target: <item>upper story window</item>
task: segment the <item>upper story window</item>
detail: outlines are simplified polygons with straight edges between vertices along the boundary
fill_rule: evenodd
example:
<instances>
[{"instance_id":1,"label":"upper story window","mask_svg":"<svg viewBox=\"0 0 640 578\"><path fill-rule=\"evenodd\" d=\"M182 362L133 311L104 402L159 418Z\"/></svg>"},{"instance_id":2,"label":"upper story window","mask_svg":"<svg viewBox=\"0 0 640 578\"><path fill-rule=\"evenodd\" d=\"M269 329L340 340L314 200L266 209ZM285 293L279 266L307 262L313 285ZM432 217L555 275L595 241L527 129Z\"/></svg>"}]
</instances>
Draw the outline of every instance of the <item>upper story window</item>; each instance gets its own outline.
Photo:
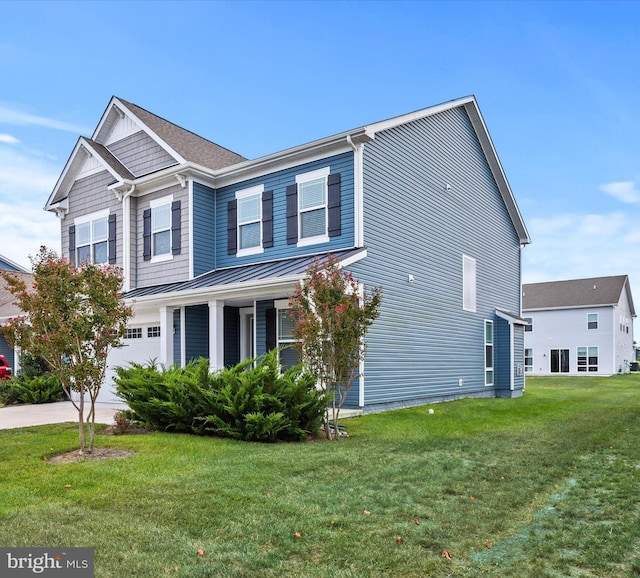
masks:
<instances>
[{"instance_id":1,"label":"upper story window","mask_svg":"<svg viewBox=\"0 0 640 578\"><path fill-rule=\"evenodd\" d=\"M151 207L151 221L152 243L152 256L155 257L162 255L166 255L170 254L171 248L171 220L170 201L165 203Z\"/></svg>"},{"instance_id":2,"label":"upper story window","mask_svg":"<svg viewBox=\"0 0 640 578\"><path fill-rule=\"evenodd\" d=\"M109 209L76 218L73 225L69 229L69 259L78 265L85 263L103 264L108 262L113 264L116 260L115 256L116 214L109 214Z\"/></svg>"},{"instance_id":3,"label":"upper story window","mask_svg":"<svg viewBox=\"0 0 640 578\"><path fill-rule=\"evenodd\" d=\"M463 308L465 311L476 312L476 260L463 254Z\"/></svg>"},{"instance_id":4,"label":"upper story window","mask_svg":"<svg viewBox=\"0 0 640 578\"><path fill-rule=\"evenodd\" d=\"M296 181L298 189L299 243L316 243L328 241L327 226L327 179L329 172L329 167L297 176Z\"/></svg>"},{"instance_id":5,"label":"upper story window","mask_svg":"<svg viewBox=\"0 0 640 578\"><path fill-rule=\"evenodd\" d=\"M594 329L598 329L598 314L596 313L592 313L588 314L588 328L589 330Z\"/></svg>"},{"instance_id":6,"label":"upper story window","mask_svg":"<svg viewBox=\"0 0 640 578\"><path fill-rule=\"evenodd\" d=\"M260 186L251 188L236 192L237 212L237 250L236 255L241 256L263 252L262 239L262 195L264 187Z\"/></svg>"},{"instance_id":7,"label":"upper story window","mask_svg":"<svg viewBox=\"0 0 640 578\"><path fill-rule=\"evenodd\" d=\"M287 243L303 246L327 242L333 237L341 235L341 177L339 173L330 174L330 167L325 167L320 169L296 175L296 183L286 188Z\"/></svg>"},{"instance_id":8,"label":"upper story window","mask_svg":"<svg viewBox=\"0 0 640 578\"><path fill-rule=\"evenodd\" d=\"M533 330L533 319L530 317L524 319L527 321L527 325L525 327L525 332L532 332Z\"/></svg>"},{"instance_id":9,"label":"upper story window","mask_svg":"<svg viewBox=\"0 0 640 578\"><path fill-rule=\"evenodd\" d=\"M181 201L173 201L173 195L151 200L149 208L143 211L143 256L145 261L162 261L170 259L181 252Z\"/></svg>"}]
</instances>

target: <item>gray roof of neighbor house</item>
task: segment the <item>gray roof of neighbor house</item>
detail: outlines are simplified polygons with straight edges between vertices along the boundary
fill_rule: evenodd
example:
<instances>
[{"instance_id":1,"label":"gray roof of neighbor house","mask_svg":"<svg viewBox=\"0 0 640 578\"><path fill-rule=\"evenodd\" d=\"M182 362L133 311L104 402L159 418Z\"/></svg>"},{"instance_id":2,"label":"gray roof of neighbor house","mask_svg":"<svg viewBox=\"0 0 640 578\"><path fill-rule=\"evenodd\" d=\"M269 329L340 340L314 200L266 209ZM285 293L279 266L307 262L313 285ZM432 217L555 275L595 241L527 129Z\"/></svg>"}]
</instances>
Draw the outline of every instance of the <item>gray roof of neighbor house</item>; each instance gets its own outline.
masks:
<instances>
[{"instance_id":1,"label":"gray roof of neighbor house","mask_svg":"<svg viewBox=\"0 0 640 578\"><path fill-rule=\"evenodd\" d=\"M114 97L125 106L157 135L186 160L215 170L247 160L246 158L181 127L170 122L142 108L119 97Z\"/></svg>"},{"instance_id":2,"label":"gray roof of neighbor house","mask_svg":"<svg viewBox=\"0 0 640 578\"><path fill-rule=\"evenodd\" d=\"M551 309L576 308L594 306L613 306L620 302L622 291L626 291L632 315L636 316L627 275L619 275L617 276L597 277L581 279L524 284L522 288L522 311L527 311Z\"/></svg>"},{"instance_id":3,"label":"gray roof of neighbor house","mask_svg":"<svg viewBox=\"0 0 640 578\"><path fill-rule=\"evenodd\" d=\"M20 309L14 304L15 298L6 287L4 280L0 277L0 322L4 319L18 315L22 313ZM33 276L31 273L15 272L10 273L19 277L30 287L32 282Z\"/></svg>"}]
</instances>

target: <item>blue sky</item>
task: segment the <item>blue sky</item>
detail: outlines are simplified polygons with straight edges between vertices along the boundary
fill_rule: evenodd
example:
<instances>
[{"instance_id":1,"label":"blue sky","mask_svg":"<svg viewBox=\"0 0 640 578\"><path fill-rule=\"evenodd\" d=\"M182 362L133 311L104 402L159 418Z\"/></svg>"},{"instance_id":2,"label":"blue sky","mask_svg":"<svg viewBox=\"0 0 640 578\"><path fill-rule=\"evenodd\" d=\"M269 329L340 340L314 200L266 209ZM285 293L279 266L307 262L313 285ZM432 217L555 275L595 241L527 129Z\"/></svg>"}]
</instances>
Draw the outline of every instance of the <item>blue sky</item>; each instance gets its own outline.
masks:
<instances>
[{"instance_id":1,"label":"blue sky","mask_svg":"<svg viewBox=\"0 0 640 578\"><path fill-rule=\"evenodd\" d=\"M251 159L356 127L471 94L475 94L533 241L523 252L523 282L628 273L640 308L640 58L637 24L640 20L640 2L416 2L106 2L0 2L0 254L26 266L41 243L59 250L59 223L42 209L80 134L90 137L112 94L121 97Z\"/></svg>"}]
</instances>

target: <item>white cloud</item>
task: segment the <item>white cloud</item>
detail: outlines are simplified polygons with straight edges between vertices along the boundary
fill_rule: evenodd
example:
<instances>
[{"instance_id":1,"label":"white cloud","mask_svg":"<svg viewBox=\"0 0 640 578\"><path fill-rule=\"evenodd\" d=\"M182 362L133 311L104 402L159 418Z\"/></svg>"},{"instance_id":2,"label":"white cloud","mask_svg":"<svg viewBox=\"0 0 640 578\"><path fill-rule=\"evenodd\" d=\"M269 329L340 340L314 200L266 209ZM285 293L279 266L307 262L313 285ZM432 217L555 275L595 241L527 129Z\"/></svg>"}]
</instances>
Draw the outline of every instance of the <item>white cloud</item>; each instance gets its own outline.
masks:
<instances>
[{"instance_id":1,"label":"white cloud","mask_svg":"<svg viewBox=\"0 0 640 578\"><path fill-rule=\"evenodd\" d=\"M631 204L640 202L640 192L636 189L634 181L622 181L607 183L599 186L600 190L624 203Z\"/></svg>"},{"instance_id":2,"label":"white cloud","mask_svg":"<svg viewBox=\"0 0 640 578\"><path fill-rule=\"evenodd\" d=\"M632 289L634 288L633 279L637 279L636 291L640 291L640 260L636 259L640 251L640 235L637 231L637 216L621 212L613 212L608 214L565 214L548 219L534 218L527 222L533 242L523 250L523 279L524 283L624 274L629 274L632 278Z\"/></svg>"},{"instance_id":3,"label":"white cloud","mask_svg":"<svg viewBox=\"0 0 640 578\"><path fill-rule=\"evenodd\" d=\"M84 127L42 116L37 115L22 111L8 105L0 103L0 123L22 126L37 126L74 133L86 134L90 132Z\"/></svg>"},{"instance_id":4,"label":"white cloud","mask_svg":"<svg viewBox=\"0 0 640 578\"><path fill-rule=\"evenodd\" d=\"M13 150L5 150L0 157L0 202L11 199L24 198L25 195L29 196L38 195L42 207L58 179L60 168L56 165L43 160L27 156Z\"/></svg>"},{"instance_id":5,"label":"white cloud","mask_svg":"<svg viewBox=\"0 0 640 578\"><path fill-rule=\"evenodd\" d=\"M0 133L0 143L9 144L13 145L14 144L18 144L20 141L15 137L9 134L4 133Z\"/></svg>"}]
</instances>

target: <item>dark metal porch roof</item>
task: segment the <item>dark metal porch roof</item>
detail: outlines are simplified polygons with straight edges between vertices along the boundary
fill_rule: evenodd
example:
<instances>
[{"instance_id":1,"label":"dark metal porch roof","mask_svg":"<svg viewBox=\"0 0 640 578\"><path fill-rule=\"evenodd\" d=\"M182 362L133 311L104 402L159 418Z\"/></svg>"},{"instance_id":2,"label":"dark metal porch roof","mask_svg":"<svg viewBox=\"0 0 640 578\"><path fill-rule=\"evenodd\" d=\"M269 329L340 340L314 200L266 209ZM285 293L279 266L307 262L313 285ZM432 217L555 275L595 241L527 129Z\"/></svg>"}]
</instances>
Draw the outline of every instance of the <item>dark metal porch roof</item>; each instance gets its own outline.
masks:
<instances>
[{"instance_id":1,"label":"dark metal porch roof","mask_svg":"<svg viewBox=\"0 0 640 578\"><path fill-rule=\"evenodd\" d=\"M206 288L272 279L277 280L284 277L297 276L303 277L307 268L316 259L325 259L329 253L312 255L216 270L209 272L191 280L134 289L123 295L127 299ZM332 252L330 254L342 261L356 256L361 252L367 251L363 247Z\"/></svg>"}]
</instances>

